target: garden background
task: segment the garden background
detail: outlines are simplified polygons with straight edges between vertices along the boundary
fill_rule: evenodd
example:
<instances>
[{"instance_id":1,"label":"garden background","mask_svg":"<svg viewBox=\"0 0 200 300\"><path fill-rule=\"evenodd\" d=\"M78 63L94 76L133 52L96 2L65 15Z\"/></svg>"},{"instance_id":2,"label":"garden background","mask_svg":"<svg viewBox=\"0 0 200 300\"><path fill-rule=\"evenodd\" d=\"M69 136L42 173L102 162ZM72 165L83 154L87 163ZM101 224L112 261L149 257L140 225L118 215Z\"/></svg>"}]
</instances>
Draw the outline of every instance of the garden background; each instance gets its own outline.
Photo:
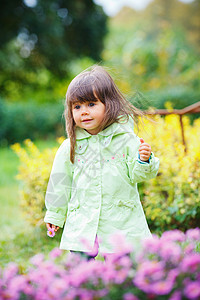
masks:
<instances>
[{"instance_id":1,"label":"garden background","mask_svg":"<svg viewBox=\"0 0 200 300\"><path fill-rule=\"evenodd\" d=\"M114 16L107 16L101 6L90 0L78 1L14 0L10 1L1 1L0 18L1 27L0 38L0 91L0 169L1 173L0 182L0 265L4 267L10 261L18 262L22 270L26 269L28 258L41 251L46 255L60 242L61 230L53 240L47 236L45 226L42 220L44 213L44 195L54 155L60 143L66 136L62 115L67 87L72 78L86 68L96 63L107 67L121 90L131 102L141 109L156 108L181 108L200 101L200 23L199 19L200 1L196 0L186 3L176 0L153 0L144 10L137 11L129 7L124 7ZM181 138L181 131L178 117L173 115L165 118L157 117L155 123L149 123L145 130L141 128L140 136L151 142L153 150L161 162L160 170L157 178L139 186L142 200L148 222L152 231L161 235L165 230L176 229L185 230L199 226L200 216L200 116L196 114L183 118L187 148L186 154Z\"/></svg>"}]
</instances>

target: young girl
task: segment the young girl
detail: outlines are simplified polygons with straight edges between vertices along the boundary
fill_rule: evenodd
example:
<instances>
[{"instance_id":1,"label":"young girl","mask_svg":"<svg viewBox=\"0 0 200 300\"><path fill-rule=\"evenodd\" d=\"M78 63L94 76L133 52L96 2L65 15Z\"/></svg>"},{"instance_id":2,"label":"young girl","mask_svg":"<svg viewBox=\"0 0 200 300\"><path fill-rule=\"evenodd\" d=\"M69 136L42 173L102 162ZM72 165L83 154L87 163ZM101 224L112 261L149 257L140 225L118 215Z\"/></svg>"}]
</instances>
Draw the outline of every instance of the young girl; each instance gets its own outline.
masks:
<instances>
[{"instance_id":1,"label":"young girl","mask_svg":"<svg viewBox=\"0 0 200 300\"><path fill-rule=\"evenodd\" d=\"M48 229L52 228L56 231L65 224L61 240L60 248L72 251L91 252L97 241L100 253L113 253L114 249L110 237L117 232L121 232L135 248L142 239L151 235L145 217L137 189L137 183L153 178L158 174L159 161L151 151L151 147L136 135L133 131L134 121L143 114L126 100L116 86L110 75L101 66L96 66L81 73L73 79L67 90L65 115L68 138L61 145L56 154L53 165L47 189L45 201L47 212L44 220Z\"/></svg>"}]
</instances>

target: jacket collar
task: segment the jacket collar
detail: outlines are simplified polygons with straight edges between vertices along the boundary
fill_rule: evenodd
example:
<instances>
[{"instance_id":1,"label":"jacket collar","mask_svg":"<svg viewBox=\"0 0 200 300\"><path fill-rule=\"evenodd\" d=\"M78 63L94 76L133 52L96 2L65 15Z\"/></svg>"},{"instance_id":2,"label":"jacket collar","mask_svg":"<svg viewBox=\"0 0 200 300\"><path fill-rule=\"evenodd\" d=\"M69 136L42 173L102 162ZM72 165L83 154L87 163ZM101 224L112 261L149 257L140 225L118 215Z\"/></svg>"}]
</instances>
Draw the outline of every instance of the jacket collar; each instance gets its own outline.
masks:
<instances>
[{"instance_id":1,"label":"jacket collar","mask_svg":"<svg viewBox=\"0 0 200 300\"><path fill-rule=\"evenodd\" d=\"M116 122L112 124L106 128L102 131L97 134L97 135L105 137L112 136L110 135L114 136L120 134L133 132L134 124L132 118L128 118L130 119L127 121L126 120L121 118L119 123ZM76 140L79 140L86 139L92 136L91 134L90 134L85 130L79 127L77 127L76 130Z\"/></svg>"}]
</instances>

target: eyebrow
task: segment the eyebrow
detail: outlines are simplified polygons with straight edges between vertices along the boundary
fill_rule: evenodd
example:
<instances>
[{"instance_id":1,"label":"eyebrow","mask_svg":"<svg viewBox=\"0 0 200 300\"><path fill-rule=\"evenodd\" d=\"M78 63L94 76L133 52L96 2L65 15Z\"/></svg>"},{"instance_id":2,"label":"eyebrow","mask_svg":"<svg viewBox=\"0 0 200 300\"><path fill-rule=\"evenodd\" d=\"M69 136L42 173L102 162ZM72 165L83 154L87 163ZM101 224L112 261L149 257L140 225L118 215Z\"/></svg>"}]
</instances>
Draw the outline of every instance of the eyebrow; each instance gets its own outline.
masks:
<instances>
[{"instance_id":1,"label":"eyebrow","mask_svg":"<svg viewBox=\"0 0 200 300\"><path fill-rule=\"evenodd\" d=\"M72 106L80 105L82 103L78 101L74 103L72 103Z\"/></svg>"}]
</instances>

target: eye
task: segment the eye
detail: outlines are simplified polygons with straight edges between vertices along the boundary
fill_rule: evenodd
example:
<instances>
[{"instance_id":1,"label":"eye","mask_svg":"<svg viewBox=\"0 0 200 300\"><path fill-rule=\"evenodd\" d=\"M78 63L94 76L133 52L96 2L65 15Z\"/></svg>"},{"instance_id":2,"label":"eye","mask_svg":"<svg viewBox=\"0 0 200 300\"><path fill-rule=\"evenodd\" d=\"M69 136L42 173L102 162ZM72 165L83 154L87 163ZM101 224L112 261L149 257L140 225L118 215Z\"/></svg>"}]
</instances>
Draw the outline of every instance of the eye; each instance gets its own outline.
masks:
<instances>
[{"instance_id":1,"label":"eye","mask_svg":"<svg viewBox=\"0 0 200 300\"><path fill-rule=\"evenodd\" d=\"M91 102L89 104L90 108L91 107L95 106L95 103Z\"/></svg>"},{"instance_id":2,"label":"eye","mask_svg":"<svg viewBox=\"0 0 200 300\"><path fill-rule=\"evenodd\" d=\"M80 105L76 105L75 107L74 105L74 109L80 109Z\"/></svg>"}]
</instances>

